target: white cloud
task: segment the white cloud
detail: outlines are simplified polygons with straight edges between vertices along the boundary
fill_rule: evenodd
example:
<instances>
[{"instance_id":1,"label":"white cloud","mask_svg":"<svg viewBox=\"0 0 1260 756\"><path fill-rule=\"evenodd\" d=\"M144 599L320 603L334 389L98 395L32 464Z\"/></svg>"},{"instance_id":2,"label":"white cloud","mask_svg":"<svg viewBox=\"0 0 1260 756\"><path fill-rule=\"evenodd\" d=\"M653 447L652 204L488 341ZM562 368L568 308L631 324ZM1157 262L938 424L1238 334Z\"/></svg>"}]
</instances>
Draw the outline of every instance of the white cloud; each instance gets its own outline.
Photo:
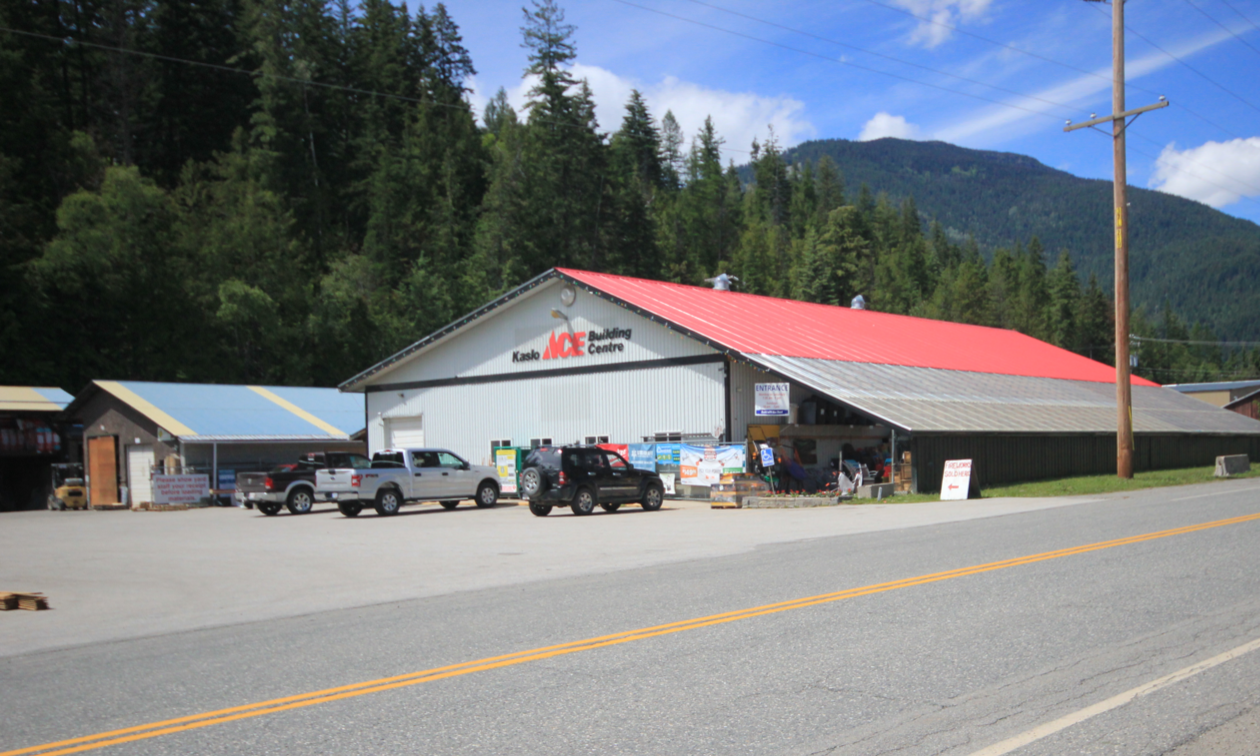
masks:
<instances>
[{"instance_id":1,"label":"white cloud","mask_svg":"<svg viewBox=\"0 0 1260 756\"><path fill-rule=\"evenodd\" d=\"M893 137L903 139L915 139L918 133L918 127L910 123L902 116L894 116L886 112L880 111L866 123L858 137L858 141L868 141L888 137Z\"/></svg>"},{"instance_id":2,"label":"white cloud","mask_svg":"<svg viewBox=\"0 0 1260 756\"><path fill-rule=\"evenodd\" d=\"M975 20L985 15L993 0L893 0L894 4L923 19L918 23L909 40L911 44L920 44L929 49L938 46L951 36L952 29L962 22Z\"/></svg>"},{"instance_id":3,"label":"white cloud","mask_svg":"<svg viewBox=\"0 0 1260 756\"><path fill-rule=\"evenodd\" d=\"M815 135L815 128L804 116L804 103L788 96L767 96L749 92L733 92L710 88L669 76L654 84L642 84L599 67L578 63L571 68L574 77L589 82L596 104L596 116L602 131L610 133L619 129L632 90L638 89L646 101L653 116L658 122L667 111L672 111L689 142L702 128L705 118L711 116L718 135L725 140L726 156L744 163L753 138L765 142L768 126L772 126L782 148L789 147ZM523 117L529 91L536 83L535 77L528 77L507 90L509 102ZM474 79L469 100L479 117L492 92L482 92Z\"/></svg>"},{"instance_id":4,"label":"white cloud","mask_svg":"<svg viewBox=\"0 0 1260 756\"><path fill-rule=\"evenodd\" d=\"M1014 124L1038 115L1038 121L1043 124L1048 120L1042 114L1052 109L1057 112L1063 110L1047 103L1072 103L1092 97L1111 88L1112 69L1108 66L1096 70L1093 75L1083 75L1064 83L1038 91L1025 98L1013 98L1007 101L1010 105L987 107L975 116L937 130L933 134L934 139L956 143L979 134L1005 128L1008 137L1017 135L1009 128ZM1146 56L1126 63L1126 79L1131 81L1160 70L1176 62L1162 52L1154 52ZM1230 38L1229 32L1213 32L1171 49L1171 53L1178 58L1184 59ZM1109 108L1110 102L1104 102L1098 107Z\"/></svg>"},{"instance_id":5,"label":"white cloud","mask_svg":"<svg viewBox=\"0 0 1260 756\"><path fill-rule=\"evenodd\" d=\"M1179 151L1174 144L1166 145L1157 161L1149 185L1161 191L1199 201L1216 208L1232 204L1244 197L1260 195L1260 136L1247 139L1235 139L1224 143L1210 141L1198 147Z\"/></svg>"}]
</instances>

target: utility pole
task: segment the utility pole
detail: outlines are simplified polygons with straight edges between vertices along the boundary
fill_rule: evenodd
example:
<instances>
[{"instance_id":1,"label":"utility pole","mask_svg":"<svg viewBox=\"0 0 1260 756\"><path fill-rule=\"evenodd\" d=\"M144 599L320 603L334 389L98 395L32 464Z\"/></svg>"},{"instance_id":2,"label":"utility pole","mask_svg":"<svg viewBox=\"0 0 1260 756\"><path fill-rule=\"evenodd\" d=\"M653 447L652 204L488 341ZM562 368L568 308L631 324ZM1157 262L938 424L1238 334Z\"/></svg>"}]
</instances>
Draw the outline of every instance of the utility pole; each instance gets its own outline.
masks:
<instances>
[{"instance_id":1,"label":"utility pole","mask_svg":"<svg viewBox=\"0 0 1260 756\"><path fill-rule=\"evenodd\" d=\"M1127 180L1125 132L1129 124L1128 117L1169 105L1162 95L1159 103L1125 112L1124 0L1112 0L1113 82L1113 111L1111 115L1076 124L1069 121L1063 131L1068 132L1110 121L1112 125L1114 172L1115 247L1115 356L1117 412L1117 477L1128 479L1133 477L1133 438L1130 371L1129 332L1130 304L1129 300ZM1089 2L1102 2L1106 0L1085 0Z\"/></svg>"}]
</instances>

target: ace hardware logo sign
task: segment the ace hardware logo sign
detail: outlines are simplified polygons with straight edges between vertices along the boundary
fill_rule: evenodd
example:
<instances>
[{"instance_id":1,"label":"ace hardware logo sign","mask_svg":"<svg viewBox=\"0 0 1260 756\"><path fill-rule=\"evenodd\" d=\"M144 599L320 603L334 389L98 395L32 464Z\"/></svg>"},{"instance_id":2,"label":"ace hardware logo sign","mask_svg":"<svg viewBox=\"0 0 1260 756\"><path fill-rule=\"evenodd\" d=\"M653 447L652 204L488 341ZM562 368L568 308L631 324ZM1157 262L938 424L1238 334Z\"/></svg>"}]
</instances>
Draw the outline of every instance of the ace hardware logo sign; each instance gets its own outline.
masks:
<instances>
[{"instance_id":1,"label":"ace hardware logo sign","mask_svg":"<svg viewBox=\"0 0 1260 756\"><path fill-rule=\"evenodd\" d=\"M518 363L559 359L617 352L624 352L626 343L631 339L632 329L606 328L601 331L574 331L552 332L541 355L537 348L512 351L512 363Z\"/></svg>"}]
</instances>

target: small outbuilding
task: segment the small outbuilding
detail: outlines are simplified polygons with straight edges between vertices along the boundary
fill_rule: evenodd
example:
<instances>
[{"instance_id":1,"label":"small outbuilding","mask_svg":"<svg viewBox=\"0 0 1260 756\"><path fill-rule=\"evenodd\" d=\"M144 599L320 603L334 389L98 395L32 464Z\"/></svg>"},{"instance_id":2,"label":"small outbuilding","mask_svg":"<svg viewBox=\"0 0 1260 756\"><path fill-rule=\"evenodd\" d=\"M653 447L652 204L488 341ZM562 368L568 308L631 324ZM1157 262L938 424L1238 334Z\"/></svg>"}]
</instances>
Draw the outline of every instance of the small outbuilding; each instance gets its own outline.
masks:
<instances>
[{"instance_id":1,"label":"small outbuilding","mask_svg":"<svg viewBox=\"0 0 1260 756\"><path fill-rule=\"evenodd\" d=\"M1013 331L569 269L552 269L344 382L341 390L366 394L368 450L411 445L440 445L477 462L490 462L496 448L572 442L624 445L646 465L674 463L685 483L689 467L669 447L680 442L702 457L691 469L720 460L724 443L760 454L751 443L772 440L792 447L802 465L820 478L846 460L895 460L897 480L918 491L938 490L946 459L971 459L982 484L1115 471L1115 368ZM1132 395L1136 470L1212 464L1217 455L1260 453L1260 423L1134 377Z\"/></svg>"},{"instance_id":2,"label":"small outbuilding","mask_svg":"<svg viewBox=\"0 0 1260 756\"><path fill-rule=\"evenodd\" d=\"M51 486L51 469L54 464L79 461L78 437L73 426L65 421L61 413L74 397L62 389L49 387L0 386L0 511L14 509L41 507Z\"/></svg>"},{"instance_id":3,"label":"small outbuilding","mask_svg":"<svg viewBox=\"0 0 1260 756\"><path fill-rule=\"evenodd\" d=\"M1164 387L1219 407L1223 408L1244 396L1260 390L1260 380L1241 380L1235 381L1175 384L1169 384Z\"/></svg>"},{"instance_id":4,"label":"small outbuilding","mask_svg":"<svg viewBox=\"0 0 1260 756\"><path fill-rule=\"evenodd\" d=\"M153 501L151 483L155 474L206 474L209 488L225 495L234 489L236 472L271 470L277 464L295 461L307 451L363 451L364 445L353 437L364 428L364 398L327 388L167 383L95 380L78 394L65 412L83 423L87 480L91 505Z\"/></svg>"}]
</instances>

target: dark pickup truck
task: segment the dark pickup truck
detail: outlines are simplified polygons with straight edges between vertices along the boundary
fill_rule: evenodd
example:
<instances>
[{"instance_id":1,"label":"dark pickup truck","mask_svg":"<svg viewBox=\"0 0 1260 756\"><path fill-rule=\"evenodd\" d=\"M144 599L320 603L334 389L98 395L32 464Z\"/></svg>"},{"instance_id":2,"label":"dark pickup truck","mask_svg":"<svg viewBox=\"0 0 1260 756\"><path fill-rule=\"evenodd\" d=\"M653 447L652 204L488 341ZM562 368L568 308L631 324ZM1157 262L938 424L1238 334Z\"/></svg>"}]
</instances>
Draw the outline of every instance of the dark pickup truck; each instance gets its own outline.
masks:
<instances>
[{"instance_id":1,"label":"dark pickup truck","mask_svg":"<svg viewBox=\"0 0 1260 756\"><path fill-rule=\"evenodd\" d=\"M315 479L317 470L327 468L369 467L370 462L364 455L346 452L312 452L305 455L295 463L281 465L268 472L239 473L236 478L235 498L241 505L251 508L255 506L265 515L272 516L278 514L283 504L293 514L303 514L309 512L315 500Z\"/></svg>"}]
</instances>

